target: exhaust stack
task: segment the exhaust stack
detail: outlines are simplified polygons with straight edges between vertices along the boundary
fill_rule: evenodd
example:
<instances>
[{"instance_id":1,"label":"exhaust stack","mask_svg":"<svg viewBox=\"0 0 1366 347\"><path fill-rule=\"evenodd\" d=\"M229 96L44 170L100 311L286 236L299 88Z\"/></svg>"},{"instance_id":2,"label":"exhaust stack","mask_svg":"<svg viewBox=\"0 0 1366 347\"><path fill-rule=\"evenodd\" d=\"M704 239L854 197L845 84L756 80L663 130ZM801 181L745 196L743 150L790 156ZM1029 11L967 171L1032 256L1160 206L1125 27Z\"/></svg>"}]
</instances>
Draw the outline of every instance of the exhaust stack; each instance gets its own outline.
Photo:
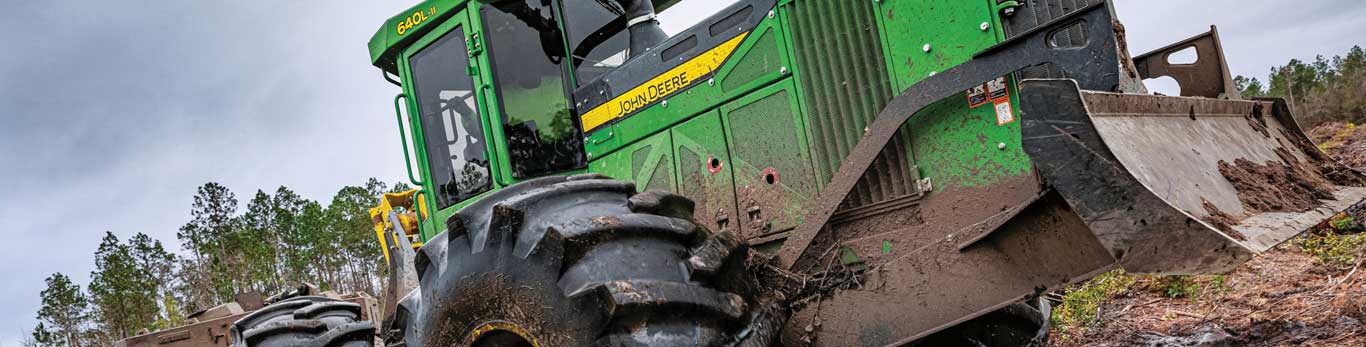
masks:
<instances>
[{"instance_id":1,"label":"exhaust stack","mask_svg":"<svg viewBox=\"0 0 1366 347\"><path fill-rule=\"evenodd\" d=\"M624 10L624 15L627 20L627 28L629 36L629 47L627 60L633 58L645 52L650 48L668 39L668 35L662 30L657 19L653 3L648 0L617 0Z\"/></svg>"}]
</instances>

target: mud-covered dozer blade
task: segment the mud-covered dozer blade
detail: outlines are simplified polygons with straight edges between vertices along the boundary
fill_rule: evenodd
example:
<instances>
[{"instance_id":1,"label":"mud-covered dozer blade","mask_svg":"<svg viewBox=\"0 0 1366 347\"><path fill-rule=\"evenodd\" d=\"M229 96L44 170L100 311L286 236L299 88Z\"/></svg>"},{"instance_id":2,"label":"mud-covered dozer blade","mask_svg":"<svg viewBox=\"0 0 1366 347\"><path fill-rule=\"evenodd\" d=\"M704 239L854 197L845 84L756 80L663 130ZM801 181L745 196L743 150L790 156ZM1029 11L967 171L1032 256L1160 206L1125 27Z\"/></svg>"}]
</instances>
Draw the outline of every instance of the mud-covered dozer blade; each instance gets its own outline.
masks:
<instances>
[{"instance_id":1,"label":"mud-covered dozer blade","mask_svg":"<svg viewBox=\"0 0 1366 347\"><path fill-rule=\"evenodd\" d=\"M1022 83L1023 145L1043 177L1060 193L1125 270L1138 273L1205 274L1225 272L1366 198L1366 188L1339 185L1360 185L1360 174L1337 164L1315 147L1296 123L1282 100L1238 100L1082 91L1072 79L1028 80ZM1331 187L1333 199L1320 199L1318 206L1305 211L1261 212L1245 208L1239 194L1266 194L1262 191L1239 191L1220 169L1241 159L1254 164L1275 163L1304 164ZM1293 179L1266 183L1288 189L1298 182ZM1230 223L1221 223L1212 213L1236 217Z\"/></svg>"}]
</instances>

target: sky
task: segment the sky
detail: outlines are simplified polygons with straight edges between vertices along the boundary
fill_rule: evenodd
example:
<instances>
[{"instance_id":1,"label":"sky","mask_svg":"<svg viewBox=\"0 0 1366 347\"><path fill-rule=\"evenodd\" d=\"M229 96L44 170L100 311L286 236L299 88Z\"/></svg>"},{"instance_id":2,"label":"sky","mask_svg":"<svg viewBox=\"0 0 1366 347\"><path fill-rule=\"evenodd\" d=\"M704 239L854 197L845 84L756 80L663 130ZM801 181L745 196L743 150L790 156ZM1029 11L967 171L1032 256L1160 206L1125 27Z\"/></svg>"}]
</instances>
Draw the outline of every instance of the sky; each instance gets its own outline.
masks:
<instances>
[{"instance_id":1,"label":"sky","mask_svg":"<svg viewBox=\"0 0 1366 347\"><path fill-rule=\"evenodd\" d=\"M15 346L33 325L44 277L61 271L84 286L94 265L91 256L105 230L125 239L141 231L178 249L174 231L186 222L195 187L212 180L232 189L244 205L255 191L287 186L306 197L325 202L343 185L356 185L373 176L394 183L406 178L392 105L397 88L382 79L378 70L369 64L366 43L383 20L418 2L413 0L325 1L202 0L198 1L0 0L0 137L0 250L0 347ZM1208 30L1210 23L1219 25L1232 73L1264 78L1270 67L1294 58L1311 59L1317 54L1343 54L1353 45L1366 43L1356 34L1366 23L1366 3L1352 0L1251 1L1116 0L1119 17L1126 22L1131 50L1137 54ZM660 15L666 30L674 33L734 0L689 0Z\"/></svg>"}]
</instances>

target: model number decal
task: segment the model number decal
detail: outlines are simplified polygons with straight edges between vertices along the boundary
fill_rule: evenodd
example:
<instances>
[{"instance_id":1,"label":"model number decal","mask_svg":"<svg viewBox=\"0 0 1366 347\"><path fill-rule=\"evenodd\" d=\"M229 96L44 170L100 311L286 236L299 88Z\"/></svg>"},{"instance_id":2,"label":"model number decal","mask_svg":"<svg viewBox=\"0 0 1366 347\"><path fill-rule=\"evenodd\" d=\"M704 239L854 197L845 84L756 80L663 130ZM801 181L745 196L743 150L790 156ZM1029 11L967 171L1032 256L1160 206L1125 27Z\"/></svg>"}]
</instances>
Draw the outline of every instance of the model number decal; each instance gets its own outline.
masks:
<instances>
[{"instance_id":1,"label":"model number decal","mask_svg":"<svg viewBox=\"0 0 1366 347\"><path fill-rule=\"evenodd\" d=\"M412 29L436 15L436 7L432 6L426 11L419 10L414 12L403 20L397 23L396 29L398 35L403 35L408 31Z\"/></svg>"},{"instance_id":2,"label":"model number decal","mask_svg":"<svg viewBox=\"0 0 1366 347\"><path fill-rule=\"evenodd\" d=\"M636 87L589 111L582 114L581 119L585 132L590 131L616 119L627 116L687 88L700 79L716 71L739 45L749 33L745 33L738 36Z\"/></svg>"}]
</instances>

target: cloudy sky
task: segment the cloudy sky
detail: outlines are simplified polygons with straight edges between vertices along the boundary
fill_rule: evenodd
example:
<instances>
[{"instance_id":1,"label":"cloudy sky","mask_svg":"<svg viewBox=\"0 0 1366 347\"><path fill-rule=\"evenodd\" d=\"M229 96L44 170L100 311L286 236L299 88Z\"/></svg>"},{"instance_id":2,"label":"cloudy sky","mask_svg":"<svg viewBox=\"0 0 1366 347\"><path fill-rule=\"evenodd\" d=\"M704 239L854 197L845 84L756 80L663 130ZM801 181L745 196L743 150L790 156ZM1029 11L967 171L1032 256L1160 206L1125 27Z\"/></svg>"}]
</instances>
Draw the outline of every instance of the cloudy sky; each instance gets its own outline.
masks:
<instances>
[{"instance_id":1,"label":"cloudy sky","mask_svg":"<svg viewBox=\"0 0 1366 347\"><path fill-rule=\"evenodd\" d=\"M199 0L195 1L0 0L0 201L0 330L0 347L18 345L22 332L32 328L44 278L55 272L67 273L84 286L93 267L91 256L104 230L125 238L141 231L176 246L175 229L185 222L194 188L207 181L223 182L244 200L256 190L287 186L312 199L327 201L337 188L375 176L390 182L403 180L404 170L390 101L398 89L382 80L378 71L369 65L365 43L384 19L417 2L412 0L324 1ZM1355 44L1366 44L1358 32L1366 23L1366 3L1348 0L1264 1L1162 1L1118 0L1119 14L1127 25L1135 54L1207 30L1209 24L1219 24L1234 74L1264 76L1270 67L1292 58L1308 59L1319 53L1340 54ZM689 19L699 18L731 0L692 0L662 16L668 28L677 31Z\"/></svg>"}]
</instances>

